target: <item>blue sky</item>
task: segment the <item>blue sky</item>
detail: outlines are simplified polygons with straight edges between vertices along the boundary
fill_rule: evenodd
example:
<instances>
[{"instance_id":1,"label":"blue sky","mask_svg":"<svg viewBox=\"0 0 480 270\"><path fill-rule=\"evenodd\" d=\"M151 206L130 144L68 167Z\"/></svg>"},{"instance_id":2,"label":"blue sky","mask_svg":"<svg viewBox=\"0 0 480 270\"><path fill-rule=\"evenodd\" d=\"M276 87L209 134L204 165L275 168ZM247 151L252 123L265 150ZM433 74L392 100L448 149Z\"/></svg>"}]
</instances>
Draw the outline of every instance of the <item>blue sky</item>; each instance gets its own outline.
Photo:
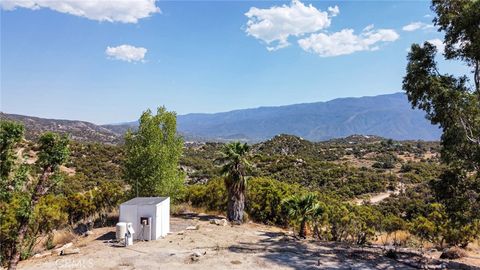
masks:
<instances>
[{"instance_id":1,"label":"blue sky","mask_svg":"<svg viewBox=\"0 0 480 270\"><path fill-rule=\"evenodd\" d=\"M196 112L216 112L244 108L322 101L343 97L385 94L401 91L401 81L405 71L407 49L411 43L436 40L439 47L443 35L431 26L432 14L427 1L303 1L182 1L124 0L120 6L112 1L86 7L74 0L65 1L63 6L43 0L7 0L2 3L1 18L1 111L42 117L84 120L101 124L136 120L143 110L163 105L181 114ZM464 67L449 63L441 63L445 71L455 73L464 72Z\"/></svg>"}]
</instances>

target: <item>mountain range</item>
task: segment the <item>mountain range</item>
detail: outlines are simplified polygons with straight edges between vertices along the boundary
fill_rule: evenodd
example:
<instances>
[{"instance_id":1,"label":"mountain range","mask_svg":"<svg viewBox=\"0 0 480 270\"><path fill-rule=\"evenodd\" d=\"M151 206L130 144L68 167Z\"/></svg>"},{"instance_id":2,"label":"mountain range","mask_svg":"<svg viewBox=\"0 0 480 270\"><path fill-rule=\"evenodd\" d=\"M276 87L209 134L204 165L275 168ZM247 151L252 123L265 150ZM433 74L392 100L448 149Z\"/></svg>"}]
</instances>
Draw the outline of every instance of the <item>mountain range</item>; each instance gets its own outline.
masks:
<instances>
[{"instance_id":1,"label":"mountain range","mask_svg":"<svg viewBox=\"0 0 480 270\"><path fill-rule=\"evenodd\" d=\"M312 141L318 141L349 136L353 134L374 135L400 140L414 139L429 140L439 140L442 131L425 119L425 112L412 109L404 93L389 94L368 97L352 98L340 98L325 102L298 104L274 107L263 107L208 114L204 113L198 113L179 115L177 119L179 131L185 136L206 138L212 140L229 140L236 139L252 141L259 141L266 140L278 134L289 134L299 136ZM138 125L137 121L115 125L103 126L121 133L130 128L134 128Z\"/></svg>"},{"instance_id":2,"label":"mountain range","mask_svg":"<svg viewBox=\"0 0 480 270\"><path fill-rule=\"evenodd\" d=\"M218 113L195 113L177 116L178 131L188 140L211 140L215 141L240 140L255 142L269 139L278 134L292 134L313 141L319 141L348 136L354 134L373 135L400 140L439 140L442 131L426 119L423 111L412 109L404 92L376 96L353 98L340 98L329 101L272 107L263 107L230 111ZM90 137L92 132L99 132L95 137L114 143L129 128L135 129L138 125L138 121L99 126L89 123L80 121L48 120L44 129L55 127L64 127L59 131L64 131L66 124L70 122L76 135L80 129L88 129L83 134ZM28 130L32 123L26 119L20 119L18 115L16 119L25 122ZM30 117L36 120L34 126L40 125L38 118ZM59 121L56 126L50 121ZM92 140L87 137L81 140ZM7 113L0 117L8 116ZM114 134L118 138L113 138Z\"/></svg>"}]
</instances>

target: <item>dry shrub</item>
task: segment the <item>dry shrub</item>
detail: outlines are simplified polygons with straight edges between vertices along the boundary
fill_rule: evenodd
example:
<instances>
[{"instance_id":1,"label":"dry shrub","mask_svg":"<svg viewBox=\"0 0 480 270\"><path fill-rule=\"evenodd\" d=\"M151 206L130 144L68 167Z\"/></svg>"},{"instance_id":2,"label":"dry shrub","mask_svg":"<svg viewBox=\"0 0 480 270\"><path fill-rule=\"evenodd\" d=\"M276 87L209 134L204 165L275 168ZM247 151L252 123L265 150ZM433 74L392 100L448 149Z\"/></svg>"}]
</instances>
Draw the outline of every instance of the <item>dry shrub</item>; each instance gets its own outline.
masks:
<instances>
[{"instance_id":1,"label":"dry shrub","mask_svg":"<svg viewBox=\"0 0 480 270\"><path fill-rule=\"evenodd\" d=\"M374 243L376 244L387 245L389 245L406 246L413 236L407 231L403 230L400 230L387 236L386 232L379 235L378 235L377 239ZM395 244L394 242L395 239Z\"/></svg>"},{"instance_id":2,"label":"dry shrub","mask_svg":"<svg viewBox=\"0 0 480 270\"><path fill-rule=\"evenodd\" d=\"M171 205L171 209L170 210L172 215L177 216L175 215L180 215L191 212L195 212L199 208L195 208L187 203L179 203L181 204L177 204Z\"/></svg>"},{"instance_id":3,"label":"dry shrub","mask_svg":"<svg viewBox=\"0 0 480 270\"><path fill-rule=\"evenodd\" d=\"M76 237L76 236L72 231L65 229L66 230L62 230L54 231L52 233L53 237L54 238L50 239L51 235L43 235L39 237L38 238L33 248L33 252L32 254L40 253L46 250L47 249L60 246L73 241ZM51 241L51 243L48 242Z\"/></svg>"},{"instance_id":4,"label":"dry shrub","mask_svg":"<svg viewBox=\"0 0 480 270\"><path fill-rule=\"evenodd\" d=\"M66 244L67 243L72 242L76 237L76 236L72 231L68 230L62 230L60 231L56 231L54 234L53 241L53 245L57 246Z\"/></svg>"},{"instance_id":5,"label":"dry shrub","mask_svg":"<svg viewBox=\"0 0 480 270\"><path fill-rule=\"evenodd\" d=\"M222 211L216 210L208 210L207 208L203 207L199 207L193 206L187 203L179 203L181 204L176 204L172 205L170 210L172 215L174 216L183 215L189 213L194 213L199 214L201 213L207 215L215 216L224 217L226 213Z\"/></svg>"},{"instance_id":6,"label":"dry shrub","mask_svg":"<svg viewBox=\"0 0 480 270\"><path fill-rule=\"evenodd\" d=\"M445 259L451 259L449 260L459 259L464 257L467 256L466 251L458 247L450 247L452 248L445 249L442 253L440 257L440 258Z\"/></svg>"}]
</instances>

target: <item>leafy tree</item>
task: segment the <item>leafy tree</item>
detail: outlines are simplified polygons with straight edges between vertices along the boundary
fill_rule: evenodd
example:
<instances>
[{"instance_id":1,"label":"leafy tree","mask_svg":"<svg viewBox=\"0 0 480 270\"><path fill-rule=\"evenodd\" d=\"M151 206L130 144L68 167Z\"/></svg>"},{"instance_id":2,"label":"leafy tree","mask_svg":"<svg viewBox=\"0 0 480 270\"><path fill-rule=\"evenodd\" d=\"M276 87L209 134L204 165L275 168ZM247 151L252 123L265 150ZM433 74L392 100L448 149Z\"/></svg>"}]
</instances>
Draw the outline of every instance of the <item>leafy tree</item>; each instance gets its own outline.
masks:
<instances>
[{"instance_id":1,"label":"leafy tree","mask_svg":"<svg viewBox=\"0 0 480 270\"><path fill-rule=\"evenodd\" d=\"M50 234L53 230L58 228L65 224L68 219L67 215L68 215L65 211L65 206L67 202L63 196L56 196L52 194L48 194L41 198L39 202L36 206L29 227L29 231L27 239L25 246L26 248L25 250L27 254L31 254L34 246L37 242L38 236L42 234ZM51 235L49 238L51 241L53 237Z\"/></svg>"},{"instance_id":2,"label":"leafy tree","mask_svg":"<svg viewBox=\"0 0 480 270\"><path fill-rule=\"evenodd\" d=\"M105 182L93 190L93 202L98 215L100 216L100 222L104 225L106 224L107 220L108 213L112 212L120 203L124 197L124 188L119 184L115 182Z\"/></svg>"},{"instance_id":3,"label":"leafy tree","mask_svg":"<svg viewBox=\"0 0 480 270\"><path fill-rule=\"evenodd\" d=\"M480 212L478 208L480 201L480 138L480 27L480 17L478 13L480 9L480 1L462 0L433 0L432 9L438 14L434 20L435 25L439 27L439 31L445 31L445 50L444 57L448 60L460 60L473 70L473 87L467 75L457 77L452 75L440 73L435 60L437 50L434 45L426 42L421 46L417 44L413 44L408 55L407 73L403 81L403 87L412 106L426 111L428 119L434 124L438 124L443 130L441 141L442 146L441 155L443 161L449 167L441 177L442 181L437 183L436 194L438 199L445 205L450 224L462 227L468 226L480 220Z\"/></svg>"},{"instance_id":4,"label":"leafy tree","mask_svg":"<svg viewBox=\"0 0 480 270\"><path fill-rule=\"evenodd\" d=\"M388 241L388 237L390 237L393 233L393 245L397 246L397 232L406 228L406 222L401 218L393 214L389 214L383 219L382 224L383 230L387 233L386 237L386 241Z\"/></svg>"},{"instance_id":5,"label":"leafy tree","mask_svg":"<svg viewBox=\"0 0 480 270\"><path fill-rule=\"evenodd\" d=\"M15 146L22 141L24 134L24 129L23 125L14 122L6 121L0 121L0 191L0 201L6 201L13 190L18 189L22 183L16 180L26 179L18 175L14 175L16 172L25 175L26 171L17 171L13 168L17 159L13 152Z\"/></svg>"},{"instance_id":6,"label":"leafy tree","mask_svg":"<svg viewBox=\"0 0 480 270\"><path fill-rule=\"evenodd\" d=\"M218 177L210 180L205 184L197 184L188 186L184 198L186 202L190 203L194 206L199 207L204 207L210 210L226 211L227 207L227 191L224 183L224 179Z\"/></svg>"},{"instance_id":7,"label":"leafy tree","mask_svg":"<svg viewBox=\"0 0 480 270\"><path fill-rule=\"evenodd\" d=\"M288 219L286 216L285 210L282 206L283 199L294 195L303 189L299 186L294 184L290 184L267 178L250 178L248 184L248 201L246 207L249 217L256 221L262 222L268 224L287 225Z\"/></svg>"},{"instance_id":8,"label":"leafy tree","mask_svg":"<svg viewBox=\"0 0 480 270\"><path fill-rule=\"evenodd\" d=\"M159 107L155 116L150 110L145 111L140 118L138 131L128 131L125 136L125 151L124 174L126 181L132 188L132 196L169 196L176 200L180 196L185 176L179 169L179 159L182 154L183 142L182 138L177 135L176 124L176 114L173 112L169 112L163 107Z\"/></svg>"},{"instance_id":9,"label":"leafy tree","mask_svg":"<svg viewBox=\"0 0 480 270\"><path fill-rule=\"evenodd\" d=\"M60 165L65 163L69 155L69 141L67 137L48 132L39 137L39 151L37 165L40 171L40 175L33 187L22 214L18 218L18 225L15 245L13 247L8 269L11 270L16 269L22 251L21 248L27 235L28 228L33 219L32 214L34 212L35 208L40 201L57 182L60 178L56 177L58 174Z\"/></svg>"},{"instance_id":10,"label":"leafy tree","mask_svg":"<svg viewBox=\"0 0 480 270\"><path fill-rule=\"evenodd\" d=\"M231 142L223 147L221 152L222 157L218 159L222 165L222 173L225 177L225 185L228 192L227 211L227 216L228 220L239 223L243 223L243 216L245 204L245 197L247 182L246 175L250 166L248 159L249 146L245 143L235 142Z\"/></svg>"},{"instance_id":11,"label":"leafy tree","mask_svg":"<svg viewBox=\"0 0 480 270\"><path fill-rule=\"evenodd\" d=\"M289 218L296 222L300 224L299 236L305 238L306 236L306 231L307 223L313 220L316 214L318 214L319 205L315 193L309 193L302 196L294 196L287 198L284 202L284 206L287 210Z\"/></svg>"},{"instance_id":12,"label":"leafy tree","mask_svg":"<svg viewBox=\"0 0 480 270\"><path fill-rule=\"evenodd\" d=\"M66 208L69 218L69 222L72 226L79 221L84 220L90 217L95 213L96 209L95 205L92 191L81 193L76 193L71 195L67 197L69 203Z\"/></svg>"},{"instance_id":13,"label":"leafy tree","mask_svg":"<svg viewBox=\"0 0 480 270\"><path fill-rule=\"evenodd\" d=\"M448 223L448 218L445 212L445 208L442 204L438 203L433 203L429 205L429 213L427 217L434 225L434 229L430 240L434 243L441 248L443 247L443 243L445 238L445 231Z\"/></svg>"},{"instance_id":14,"label":"leafy tree","mask_svg":"<svg viewBox=\"0 0 480 270\"><path fill-rule=\"evenodd\" d=\"M423 249L423 245L425 241L430 241L434 240L436 228L435 230L435 224L427 218L422 216L418 216L420 217L415 218L410 225L410 232L415 235L419 237L421 240L421 246Z\"/></svg>"},{"instance_id":15,"label":"leafy tree","mask_svg":"<svg viewBox=\"0 0 480 270\"><path fill-rule=\"evenodd\" d=\"M435 59L436 47L426 41L423 47L417 44L412 45L408 58L407 73L403 81L403 87L406 91L409 99L413 106L425 110L429 119L435 124L439 124L444 132L442 137L443 155L444 160L448 162L459 162L464 168L478 170L480 161L480 35L478 11L480 7L480 1L460 0L433 0L432 9L438 14L434 21L435 25L439 27L439 31L445 31L445 51L444 55L447 60L461 60L472 68L474 86L470 87L468 76L457 77L439 72Z\"/></svg>"},{"instance_id":16,"label":"leafy tree","mask_svg":"<svg viewBox=\"0 0 480 270\"><path fill-rule=\"evenodd\" d=\"M379 211L372 207L368 205L361 205L359 206L355 206L350 210L351 216L351 221L350 219L352 229L351 233L351 237L356 244L360 245L364 245L374 237L376 232L381 228L381 215Z\"/></svg>"}]
</instances>

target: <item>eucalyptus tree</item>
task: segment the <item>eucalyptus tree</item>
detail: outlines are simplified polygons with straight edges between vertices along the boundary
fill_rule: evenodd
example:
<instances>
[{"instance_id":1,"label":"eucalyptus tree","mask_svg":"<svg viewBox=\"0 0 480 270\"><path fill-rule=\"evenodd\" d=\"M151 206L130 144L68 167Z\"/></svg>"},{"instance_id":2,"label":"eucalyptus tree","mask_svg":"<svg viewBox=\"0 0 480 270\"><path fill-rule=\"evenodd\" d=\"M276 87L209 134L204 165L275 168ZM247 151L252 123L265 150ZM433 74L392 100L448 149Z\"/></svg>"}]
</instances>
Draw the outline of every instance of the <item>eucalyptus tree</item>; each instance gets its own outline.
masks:
<instances>
[{"instance_id":1,"label":"eucalyptus tree","mask_svg":"<svg viewBox=\"0 0 480 270\"><path fill-rule=\"evenodd\" d=\"M249 148L248 144L239 142L232 142L225 145L224 146L221 151L221 156L218 160L222 165L221 172L224 177L225 185L228 193L227 210L227 220L242 224L245 205L245 199L247 184L247 174L251 166L249 160Z\"/></svg>"},{"instance_id":2,"label":"eucalyptus tree","mask_svg":"<svg viewBox=\"0 0 480 270\"><path fill-rule=\"evenodd\" d=\"M463 62L471 71L471 77L466 74L459 76L441 73L436 62L438 48L426 41L423 45L413 44L407 58L408 62L406 75L403 80L403 87L413 107L424 110L432 124L439 125L443 132L441 139L442 148L441 153L442 161L448 165L448 169L434 185L437 197L445 206L452 226L461 230L474 227L469 233L462 233L463 236L476 235L480 228L471 225L477 224L480 219L480 63L480 0L433 0L431 8L437 14L433 21L438 30L445 33L444 43L445 47L443 55L446 60L457 60ZM456 240L451 244L459 244Z\"/></svg>"}]
</instances>

